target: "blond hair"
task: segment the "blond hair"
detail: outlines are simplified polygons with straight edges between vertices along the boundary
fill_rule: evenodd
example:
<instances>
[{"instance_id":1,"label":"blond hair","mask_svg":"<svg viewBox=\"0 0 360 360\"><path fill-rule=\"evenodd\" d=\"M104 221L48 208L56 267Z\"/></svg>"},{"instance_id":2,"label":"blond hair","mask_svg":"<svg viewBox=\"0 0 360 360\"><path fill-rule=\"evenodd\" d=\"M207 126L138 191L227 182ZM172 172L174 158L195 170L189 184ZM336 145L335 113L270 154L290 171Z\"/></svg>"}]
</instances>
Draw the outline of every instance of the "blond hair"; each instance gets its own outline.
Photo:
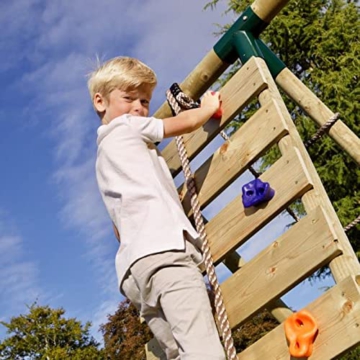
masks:
<instances>
[{"instance_id":1,"label":"blond hair","mask_svg":"<svg viewBox=\"0 0 360 360\"><path fill-rule=\"evenodd\" d=\"M89 76L88 83L88 87L92 102L96 93L100 93L106 100L114 89L124 90L123 91L137 88L144 85L149 86L151 90L157 85L157 79L155 73L151 68L137 59L129 57L116 57L109 60L100 66L93 72Z\"/></svg>"}]
</instances>

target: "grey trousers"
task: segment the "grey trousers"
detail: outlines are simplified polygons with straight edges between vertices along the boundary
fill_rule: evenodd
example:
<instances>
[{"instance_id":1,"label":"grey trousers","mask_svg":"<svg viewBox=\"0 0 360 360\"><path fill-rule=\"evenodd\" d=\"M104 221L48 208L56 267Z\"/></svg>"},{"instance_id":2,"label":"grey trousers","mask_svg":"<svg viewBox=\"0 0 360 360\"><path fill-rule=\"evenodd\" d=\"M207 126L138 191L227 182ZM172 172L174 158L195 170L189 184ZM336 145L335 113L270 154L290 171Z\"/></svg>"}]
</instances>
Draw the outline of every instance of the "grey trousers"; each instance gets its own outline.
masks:
<instances>
[{"instance_id":1,"label":"grey trousers","mask_svg":"<svg viewBox=\"0 0 360 360\"><path fill-rule=\"evenodd\" d=\"M190 242L186 241L186 251L172 251L151 255L141 259L132 266L129 274L122 284L122 289L127 298L140 310L140 315L144 318L167 357L168 360L225 360L225 356L216 327L203 277L197 266L201 261L202 255Z\"/></svg>"}]
</instances>

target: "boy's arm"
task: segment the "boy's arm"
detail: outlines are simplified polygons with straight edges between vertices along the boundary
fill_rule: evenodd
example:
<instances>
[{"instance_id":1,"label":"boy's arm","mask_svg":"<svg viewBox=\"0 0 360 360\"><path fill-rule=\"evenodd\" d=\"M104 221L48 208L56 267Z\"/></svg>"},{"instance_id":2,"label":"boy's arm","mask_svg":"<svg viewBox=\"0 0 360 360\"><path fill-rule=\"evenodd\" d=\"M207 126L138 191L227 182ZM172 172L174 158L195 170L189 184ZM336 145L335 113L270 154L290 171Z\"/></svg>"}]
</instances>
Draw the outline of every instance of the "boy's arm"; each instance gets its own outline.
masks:
<instances>
[{"instance_id":1,"label":"boy's arm","mask_svg":"<svg viewBox=\"0 0 360 360\"><path fill-rule=\"evenodd\" d=\"M209 120L213 115L220 107L220 94L217 92L207 92L203 97L201 101L201 107L199 108L187 110L173 117L163 119L164 125L164 138L182 135L182 134L189 133L197 129Z\"/></svg>"}]
</instances>

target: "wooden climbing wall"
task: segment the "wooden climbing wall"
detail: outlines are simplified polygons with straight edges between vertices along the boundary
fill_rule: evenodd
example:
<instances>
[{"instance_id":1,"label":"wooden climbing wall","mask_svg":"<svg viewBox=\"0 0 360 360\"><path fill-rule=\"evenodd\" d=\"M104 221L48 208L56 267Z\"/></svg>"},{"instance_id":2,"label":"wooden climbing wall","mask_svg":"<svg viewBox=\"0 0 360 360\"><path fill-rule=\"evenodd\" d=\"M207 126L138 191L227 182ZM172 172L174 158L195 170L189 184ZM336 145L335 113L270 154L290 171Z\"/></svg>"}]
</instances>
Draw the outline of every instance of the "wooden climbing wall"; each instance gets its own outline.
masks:
<instances>
[{"instance_id":1,"label":"wooden climbing wall","mask_svg":"<svg viewBox=\"0 0 360 360\"><path fill-rule=\"evenodd\" d=\"M328 265L337 284L305 308L313 314L319 325L319 333L315 341L313 354L309 359L333 359L360 343L360 265L345 234L313 164L306 150L264 61L253 56L220 91L223 101L223 114L221 122L212 119L202 128L191 134L184 136L185 145L190 158L194 159L205 146L237 115L253 100L258 99L259 110L196 170L195 177L199 199L202 209L208 205L271 147L278 146L281 156L259 178L269 183L275 191L274 199L262 205L245 209L242 203L241 192L205 225L214 262L218 264L222 261L229 267L233 274L222 283L221 287L231 327L236 329L265 307L281 322L293 313L279 298L324 265ZM307 215L246 264L235 251L296 200L302 200ZM238 359L290 359L289 352L283 325L279 326L238 355ZM180 172L180 163L174 140L162 152L174 176ZM178 189L183 199L183 205L188 217L192 215L186 189L182 186ZM162 358L152 341L148 346L147 355L148 360Z\"/></svg>"}]
</instances>

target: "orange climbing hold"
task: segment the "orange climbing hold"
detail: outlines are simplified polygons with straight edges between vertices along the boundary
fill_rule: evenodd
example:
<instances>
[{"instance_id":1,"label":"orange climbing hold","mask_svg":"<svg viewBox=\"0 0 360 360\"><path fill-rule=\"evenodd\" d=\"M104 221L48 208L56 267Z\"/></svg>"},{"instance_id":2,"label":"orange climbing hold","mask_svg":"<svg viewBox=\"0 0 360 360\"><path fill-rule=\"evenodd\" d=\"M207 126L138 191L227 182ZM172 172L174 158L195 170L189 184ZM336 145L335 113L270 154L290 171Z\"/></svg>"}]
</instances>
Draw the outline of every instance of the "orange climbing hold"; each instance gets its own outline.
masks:
<instances>
[{"instance_id":1,"label":"orange climbing hold","mask_svg":"<svg viewBox=\"0 0 360 360\"><path fill-rule=\"evenodd\" d=\"M222 102L220 99L220 106L217 111L213 114L212 118L215 119L220 120L222 116L223 113L222 108ZM210 93L213 95L216 93L213 91Z\"/></svg>"},{"instance_id":2,"label":"orange climbing hold","mask_svg":"<svg viewBox=\"0 0 360 360\"><path fill-rule=\"evenodd\" d=\"M318 331L318 326L316 321L309 311L305 310L301 310L291 316L285 320L284 324L286 337L289 343L289 349L290 355L296 358L307 357L311 356L313 348L313 344L317 335Z\"/></svg>"}]
</instances>

